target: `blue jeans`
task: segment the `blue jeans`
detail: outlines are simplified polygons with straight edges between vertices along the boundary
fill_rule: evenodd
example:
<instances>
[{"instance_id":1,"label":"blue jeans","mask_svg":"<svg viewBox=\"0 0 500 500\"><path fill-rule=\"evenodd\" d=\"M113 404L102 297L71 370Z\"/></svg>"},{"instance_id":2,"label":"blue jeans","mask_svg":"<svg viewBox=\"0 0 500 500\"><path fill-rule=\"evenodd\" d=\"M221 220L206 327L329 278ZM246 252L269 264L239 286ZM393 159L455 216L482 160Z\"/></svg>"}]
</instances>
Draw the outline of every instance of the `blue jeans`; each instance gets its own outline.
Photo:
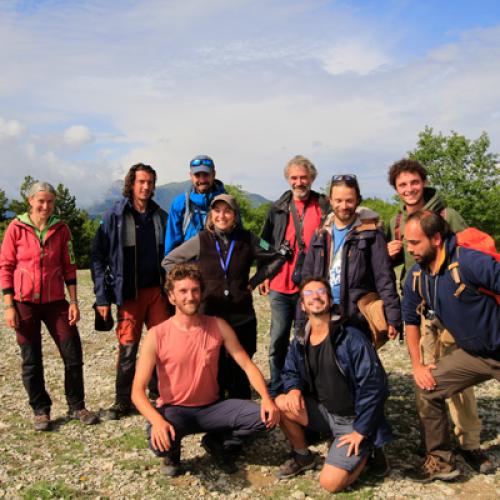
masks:
<instances>
[{"instance_id":1,"label":"blue jeans","mask_svg":"<svg viewBox=\"0 0 500 500\"><path fill-rule=\"evenodd\" d=\"M272 396L278 395L281 391L282 384L281 379L281 372L283 368L289 344L290 331L296 312L296 305L299 298L299 293L290 294L286 294L272 290L269 293L271 312L270 343L269 352L270 374L271 378L269 386L269 391Z\"/></svg>"}]
</instances>

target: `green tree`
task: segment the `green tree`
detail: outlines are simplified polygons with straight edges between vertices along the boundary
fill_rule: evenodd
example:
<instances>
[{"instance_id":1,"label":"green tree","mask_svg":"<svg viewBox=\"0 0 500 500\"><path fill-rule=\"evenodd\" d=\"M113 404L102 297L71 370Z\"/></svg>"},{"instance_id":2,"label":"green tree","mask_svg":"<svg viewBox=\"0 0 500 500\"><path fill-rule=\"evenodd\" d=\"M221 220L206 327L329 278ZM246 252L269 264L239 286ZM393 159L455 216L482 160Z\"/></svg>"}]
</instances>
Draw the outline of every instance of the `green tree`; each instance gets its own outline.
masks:
<instances>
[{"instance_id":1,"label":"green tree","mask_svg":"<svg viewBox=\"0 0 500 500\"><path fill-rule=\"evenodd\" d=\"M429 174L429 184L436 188L448 204L459 212L470 225L475 226L492 235L499 244L500 241L500 228L499 224L500 202L500 174L499 155L490 151L490 139L485 131L475 140L471 140L453 131L448 137L439 132L435 133L432 128L426 127L424 131L419 134L419 139L416 148L408 153L410 157L417 160L425 166Z\"/></svg>"},{"instance_id":2,"label":"green tree","mask_svg":"<svg viewBox=\"0 0 500 500\"><path fill-rule=\"evenodd\" d=\"M258 207L253 207L252 203L247 194L243 191L241 186L237 185L230 185L226 184L225 186L227 193L232 195L237 200L240 207L240 213L244 227L255 234L260 236L265 219L270 204L266 203L263 204Z\"/></svg>"},{"instance_id":3,"label":"green tree","mask_svg":"<svg viewBox=\"0 0 500 500\"><path fill-rule=\"evenodd\" d=\"M26 175L20 187L20 200L15 200L17 199L12 200L8 208L17 215L27 212L29 207L27 196L28 191L31 185L38 180L28 175Z\"/></svg>"},{"instance_id":4,"label":"green tree","mask_svg":"<svg viewBox=\"0 0 500 500\"><path fill-rule=\"evenodd\" d=\"M382 220L385 228L389 227L390 220L397 212L398 208L398 204L394 202L392 203L376 197L363 199L362 206L365 206L373 210L379 214L380 220Z\"/></svg>"},{"instance_id":5,"label":"green tree","mask_svg":"<svg viewBox=\"0 0 500 500\"><path fill-rule=\"evenodd\" d=\"M8 206L9 202L7 197L5 191L0 189L0 222L4 222L7 218L7 214Z\"/></svg>"}]
</instances>

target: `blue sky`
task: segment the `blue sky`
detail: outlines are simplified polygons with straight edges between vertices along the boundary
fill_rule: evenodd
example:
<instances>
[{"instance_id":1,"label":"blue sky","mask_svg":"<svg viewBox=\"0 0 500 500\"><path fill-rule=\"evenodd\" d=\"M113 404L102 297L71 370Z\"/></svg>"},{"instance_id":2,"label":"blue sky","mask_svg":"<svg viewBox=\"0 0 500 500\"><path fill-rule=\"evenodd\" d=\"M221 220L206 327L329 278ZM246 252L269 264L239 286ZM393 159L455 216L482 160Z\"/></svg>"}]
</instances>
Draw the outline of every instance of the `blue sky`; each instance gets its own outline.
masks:
<instances>
[{"instance_id":1,"label":"blue sky","mask_svg":"<svg viewBox=\"0 0 500 500\"><path fill-rule=\"evenodd\" d=\"M161 183L186 179L190 157L207 153L215 159L219 178L273 199L286 189L282 167L295 154L305 154L315 163L320 173L316 186L322 187L333 173L350 172L358 174L364 196L392 196L386 180L387 167L415 146L419 132L427 125L446 134L453 130L475 139L484 130L490 135L493 151L500 152L500 2L490 1L309 1L209 0L160 1L4 1L0 2L0 131L0 187L13 196L25 175L66 184L83 206L99 198L113 180L121 178L130 165L140 161L155 166Z\"/></svg>"}]
</instances>

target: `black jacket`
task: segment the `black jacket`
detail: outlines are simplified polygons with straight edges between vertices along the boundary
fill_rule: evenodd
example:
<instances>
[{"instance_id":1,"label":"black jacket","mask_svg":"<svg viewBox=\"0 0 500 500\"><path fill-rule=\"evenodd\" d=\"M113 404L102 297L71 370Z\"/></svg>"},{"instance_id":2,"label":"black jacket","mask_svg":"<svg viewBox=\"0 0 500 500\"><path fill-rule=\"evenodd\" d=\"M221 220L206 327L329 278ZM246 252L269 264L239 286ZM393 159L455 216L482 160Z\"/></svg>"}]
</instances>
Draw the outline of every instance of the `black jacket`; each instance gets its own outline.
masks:
<instances>
[{"instance_id":1,"label":"black jacket","mask_svg":"<svg viewBox=\"0 0 500 500\"><path fill-rule=\"evenodd\" d=\"M262 232L261 237L277 250L279 250L281 244L283 243L290 212L290 203L292 200L292 191L288 190L275 202L272 205L267 215ZM324 218L330 211L330 205L327 197L312 190L310 195L313 199L317 199Z\"/></svg>"}]
</instances>

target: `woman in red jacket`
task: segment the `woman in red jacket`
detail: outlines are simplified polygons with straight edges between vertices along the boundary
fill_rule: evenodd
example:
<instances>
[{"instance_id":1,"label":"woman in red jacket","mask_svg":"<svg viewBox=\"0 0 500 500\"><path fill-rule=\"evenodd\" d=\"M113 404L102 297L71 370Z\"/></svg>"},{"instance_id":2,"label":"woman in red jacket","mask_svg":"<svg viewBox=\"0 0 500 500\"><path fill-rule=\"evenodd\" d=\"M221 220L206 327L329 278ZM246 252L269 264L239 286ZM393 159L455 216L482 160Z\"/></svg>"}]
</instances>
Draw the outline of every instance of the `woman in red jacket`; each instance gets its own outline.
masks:
<instances>
[{"instance_id":1,"label":"woman in red jacket","mask_svg":"<svg viewBox=\"0 0 500 500\"><path fill-rule=\"evenodd\" d=\"M70 230L54 213L56 194L54 187L44 182L36 182L30 188L28 194L29 212L16 217L10 224L5 233L0 255L0 281L4 296L5 320L8 326L15 329L22 359L22 380L29 397L29 403L35 414L34 421L35 431L47 431L51 429L50 411L52 402L45 388L42 358L41 325L43 321L57 346L65 365L65 393L69 409L68 417L89 425L97 423L99 417L85 408L81 341L76 325L80 318L77 297L76 266L73 250ZM69 292L70 302L66 302L64 287L65 283Z\"/></svg>"}]
</instances>

